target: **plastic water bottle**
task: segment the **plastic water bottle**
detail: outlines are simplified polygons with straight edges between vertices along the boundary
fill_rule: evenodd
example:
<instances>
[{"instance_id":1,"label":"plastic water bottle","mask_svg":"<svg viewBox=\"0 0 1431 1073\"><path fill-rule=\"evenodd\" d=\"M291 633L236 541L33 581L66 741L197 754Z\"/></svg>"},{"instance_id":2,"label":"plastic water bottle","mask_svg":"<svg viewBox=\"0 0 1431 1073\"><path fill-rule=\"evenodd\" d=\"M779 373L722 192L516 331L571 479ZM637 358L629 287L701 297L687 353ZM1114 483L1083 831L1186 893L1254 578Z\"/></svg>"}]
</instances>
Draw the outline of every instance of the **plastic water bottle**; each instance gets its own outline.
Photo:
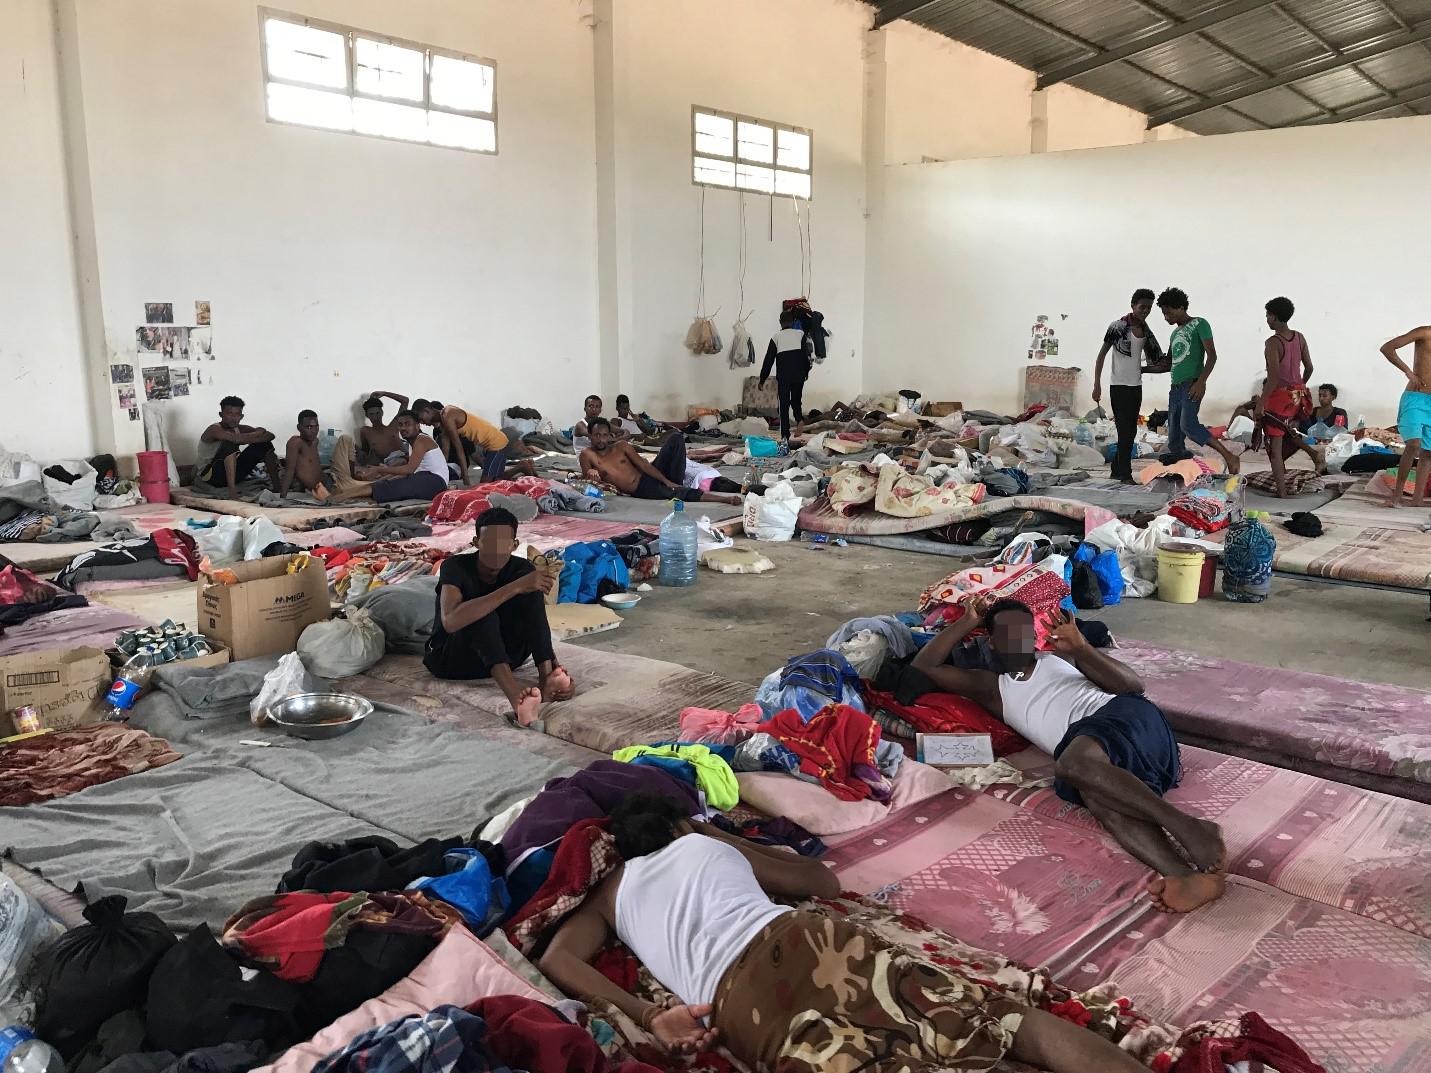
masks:
<instances>
[{"instance_id":1,"label":"plastic water bottle","mask_svg":"<svg viewBox=\"0 0 1431 1073\"><path fill-rule=\"evenodd\" d=\"M320 464L325 467L330 466L339 436L337 429L328 427L320 436L317 445Z\"/></svg>"},{"instance_id":2,"label":"plastic water bottle","mask_svg":"<svg viewBox=\"0 0 1431 1073\"><path fill-rule=\"evenodd\" d=\"M127 721L134 704L147 685L154 665L154 658L145 652L138 652L126 662L107 693L106 699L108 706L105 717L108 721L119 722Z\"/></svg>"},{"instance_id":3,"label":"plastic water bottle","mask_svg":"<svg viewBox=\"0 0 1431 1073\"><path fill-rule=\"evenodd\" d=\"M660 526L659 545L660 558L659 579L664 586L689 586L695 584L698 552L697 525L694 519L684 511L684 501L676 500L671 513L664 518Z\"/></svg>"},{"instance_id":4,"label":"plastic water bottle","mask_svg":"<svg viewBox=\"0 0 1431 1073\"><path fill-rule=\"evenodd\" d=\"M1086 420L1081 418L1074 432L1074 439L1077 444L1085 446L1091 446L1093 441L1093 436L1092 431Z\"/></svg>"},{"instance_id":5,"label":"plastic water bottle","mask_svg":"<svg viewBox=\"0 0 1431 1073\"><path fill-rule=\"evenodd\" d=\"M65 1068L62 1058L56 1050L44 1041L37 1039L31 1030L20 1024L9 1024L0 1029L0 1070L4 1073L64 1073ZM11 1020L7 1015L3 1020Z\"/></svg>"}]
</instances>

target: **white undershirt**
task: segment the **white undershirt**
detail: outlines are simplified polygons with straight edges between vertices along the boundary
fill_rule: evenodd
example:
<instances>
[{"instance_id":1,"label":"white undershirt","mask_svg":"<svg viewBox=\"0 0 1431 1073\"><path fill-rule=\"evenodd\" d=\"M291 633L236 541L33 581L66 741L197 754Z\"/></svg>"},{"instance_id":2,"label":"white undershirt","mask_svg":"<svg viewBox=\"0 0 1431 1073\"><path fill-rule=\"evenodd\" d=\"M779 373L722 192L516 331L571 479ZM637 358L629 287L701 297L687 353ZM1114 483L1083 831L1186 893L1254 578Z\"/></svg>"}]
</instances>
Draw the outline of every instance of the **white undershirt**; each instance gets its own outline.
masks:
<instances>
[{"instance_id":1,"label":"white undershirt","mask_svg":"<svg viewBox=\"0 0 1431 1073\"><path fill-rule=\"evenodd\" d=\"M998 679L1005 723L1041 750L1052 755L1071 725L1095 713L1114 698L1087 679L1075 665L1054 654L1039 654L1033 672L1027 679L1021 680L1010 674L1002 674Z\"/></svg>"},{"instance_id":2,"label":"white undershirt","mask_svg":"<svg viewBox=\"0 0 1431 1073\"><path fill-rule=\"evenodd\" d=\"M1125 356L1115 347L1111 350L1112 366L1110 377L1110 384L1116 386L1139 387L1142 382L1141 374L1145 337L1139 337L1130 330L1128 337L1131 355Z\"/></svg>"}]
</instances>

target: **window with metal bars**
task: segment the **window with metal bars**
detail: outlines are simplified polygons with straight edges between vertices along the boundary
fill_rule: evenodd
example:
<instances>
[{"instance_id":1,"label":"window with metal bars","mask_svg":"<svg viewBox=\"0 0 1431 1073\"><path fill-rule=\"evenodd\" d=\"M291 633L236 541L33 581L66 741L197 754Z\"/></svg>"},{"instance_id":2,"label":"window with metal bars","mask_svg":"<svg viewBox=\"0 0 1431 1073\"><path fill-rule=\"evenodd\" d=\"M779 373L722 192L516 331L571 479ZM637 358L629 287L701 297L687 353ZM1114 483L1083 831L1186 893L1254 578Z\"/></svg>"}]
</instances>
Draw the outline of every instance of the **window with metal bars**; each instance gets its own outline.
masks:
<instances>
[{"instance_id":1,"label":"window with metal bars","mask_svg":"<svg viewBox=\"0 0 1431 1073\"><path fill-rule=\"evenodd\" d=\"M282 12L260 9L261 47L267 118L271 121L486 153L497 153L496 65L493 61Z\"/></svg>"},{"instance_id":2,"label":"window with metal bars","mask_svg":"<svg viewBox=\"0 0 1431 1073\"><path fill-rule=\"evenodd\" d=\"M812 195L813 134L807 129L697 106L692 111L692 140L693 182L698 185L793 196L809 200Z\"/></svg>"}]
</instances>

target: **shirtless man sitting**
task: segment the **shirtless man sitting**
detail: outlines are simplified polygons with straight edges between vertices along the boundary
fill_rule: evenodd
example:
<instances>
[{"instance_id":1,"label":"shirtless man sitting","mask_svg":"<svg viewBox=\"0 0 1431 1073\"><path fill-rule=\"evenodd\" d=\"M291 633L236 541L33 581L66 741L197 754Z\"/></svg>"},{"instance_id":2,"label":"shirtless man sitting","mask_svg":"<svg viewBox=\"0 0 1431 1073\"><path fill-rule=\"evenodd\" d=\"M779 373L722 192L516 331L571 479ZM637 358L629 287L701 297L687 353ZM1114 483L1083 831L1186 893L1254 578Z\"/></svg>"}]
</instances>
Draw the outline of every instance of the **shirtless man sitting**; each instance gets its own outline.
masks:
<instances>
[{"instance_id":1,"label":"shirtless man sitting","mask_svg":"<svg viewBox=\"0 0 1431 1073\"><path fill-rule=\"evenodd\" d=\"M364 416L370 426L362 428L359 433L358 462L361 466L389 465L402 463L406 456L406 447L395 423L384 423L384 398L395 401L400 412L409 409L409 397L400 394L384 391L374 391L363 405Z\"/></svg>"},{"instance_id":2,"label":"shirtless man sitting","mask_svg":"<svg viewBox=\"0 0 1431 1073\"><path fill-rule=\"evenodd\" d=\"M673 432L662 445L653 463L647 461L629 441L616 439L607 418L596 417L587 422L592 446L581 451L579 463L582 472L588 479L602 481L633 497L654 500L675 498L688 502L716 502L738 505L742 501L738 495L707 492L685 487L686 456L684 438L680 432Z\"/></svg>"},{"instance_id":3,"label":"shirtless man sitting","mask_svg":"<svg viewBox=\"0 0 1431 1073\"><path fill-rule=\"evenodd\" d=\"M1424 505L1428 482L1431 478L1431 467L1423 451L1423 442L1431 437L1431 326L1422 326L1390 340L1381 347L1382 355L1407 377L1407 386L1400 399L1398 415L1398 431L1405 443L1395 486L1389 495L1386 505L1393 508L1400 506L1400 496L1414 467L1416 477L1412 505L1418 507ZM1396 352L1410 344L1414 344L1413 366L1409 368Z\"/></svg>"},{"instance_id":4,"label":"shirtless man sitting","mask_svg":"<svg viewBox=\"0 0 1431 1073\"><path fill-rule=\"evenodd\" d=\"M1182 812L1162 797L1179 782L1181 771L1178 745L1164 715L1143 694L1143 683L1130 668L1088 644L1071 613L1059 612L1047 622L1049 652L1036 653L1035 617L1027 606L1012 600L995 601L984 612L982 594L967 600L964 618L929 641L912 662L940 689L974 699L1056 760L1054 790L1061 799L1086 807L1128 854L1160 874L1146 885L1155 907L1165 912L1188 912L1221 896L1225 886L1226 850L1218 824ZM947 662L952 651L981 623L988 631L1000 671L956 669Z\"/></svg>"},{"instance_id":5,"label":"shirtless man sitting","mask_svg":"<svg viewBox=\"0 0 1431 1073\"><path fill-rule=\"evenodd\" d=\"M333 479L324 472L318 453L319 423L316 412L306 408L297 415L297 435L290 437L287 442L279 495L286 496L295 483L303 490L309 492L320 501L326 500L330 495Z\"/></svg>"}]
</instances>

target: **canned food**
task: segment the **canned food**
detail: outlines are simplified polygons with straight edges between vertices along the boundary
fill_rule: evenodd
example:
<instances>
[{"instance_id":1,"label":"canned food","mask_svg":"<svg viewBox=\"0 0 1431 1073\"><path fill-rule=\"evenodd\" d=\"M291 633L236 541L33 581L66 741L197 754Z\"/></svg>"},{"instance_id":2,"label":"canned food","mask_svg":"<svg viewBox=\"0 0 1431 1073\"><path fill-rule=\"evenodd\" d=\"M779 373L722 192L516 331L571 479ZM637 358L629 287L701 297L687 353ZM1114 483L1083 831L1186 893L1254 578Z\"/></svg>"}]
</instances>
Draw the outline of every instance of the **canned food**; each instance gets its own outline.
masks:
<instances>
[{"instance_id":1,"label":"canned food","mask_svg":"<svg viewBox=\"0 0 1431 1073\"><path fill-rule=\"evenodd\" d=\"M39 717L33 705L25 705L14 709L11 713L11 718L16 734L24 734L37 733L41 728Z\"/></svg>"}]
</instances>

